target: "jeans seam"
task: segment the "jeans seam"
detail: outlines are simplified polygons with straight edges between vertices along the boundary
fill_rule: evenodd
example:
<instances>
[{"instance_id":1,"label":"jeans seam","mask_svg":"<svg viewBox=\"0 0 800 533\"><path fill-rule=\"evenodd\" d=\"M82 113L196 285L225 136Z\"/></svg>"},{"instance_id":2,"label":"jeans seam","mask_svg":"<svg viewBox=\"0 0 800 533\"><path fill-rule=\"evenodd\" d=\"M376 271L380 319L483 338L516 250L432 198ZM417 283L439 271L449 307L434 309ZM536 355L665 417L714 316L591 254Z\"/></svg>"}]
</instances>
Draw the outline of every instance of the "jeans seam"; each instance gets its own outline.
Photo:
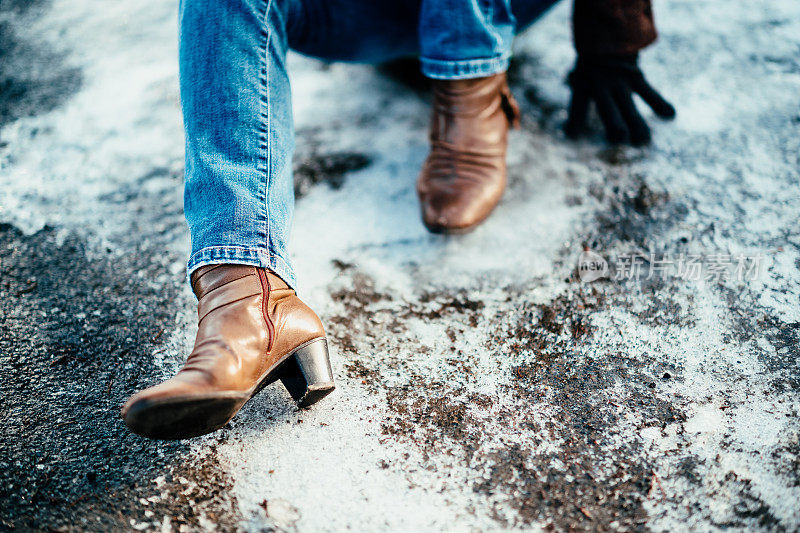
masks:
<instances>
[{"instance_id":1,"label":"jeans seam","mask_svg":"<svg viewBox=\"0 0 800 533\"><path fill-rule=\"evenodd\" d=\"M260 21L262 33L259 55L261 65L259 75L259 81L260 107L258 128L260 153L259 162L261 181L259 189L259 194L261 221L262 226L261 237L267 247L269 236L269 207L268 203L271 150L271 145L269 135L270 109L268 49L269 49L270 29L268 21L270 5L272 0L262 0L263 14Z\"/></svg>"},{"instance_id":2,"label":"jeans seam","mask_svg":"<svg viewBox=\"0 0 800 533\"><path fill-rule=\"evenodd\" d=\"M267 247L272 255L272 246L271 229L269 205L269 197L271 189L271 180L273 172L272 165L271 119L271 104L270 100L271 96L270 85L271 81L270 76L269 62L270 58L270 47L272 36L272 26L269 20L270 12L273 2L272 0L268 0L265 15L265 22L267 29L267 34L265 50L266 83L267 101L267 128L266 132L267 140L267 168L265 202L266 217L267 237Z\"/></svg>"},{"instance_id":3,"label":"jeans seam","mask_svg":"<svg viewBox=\"0 0 800 533\"><path fill-rule=\"evenodd\" d=\"M494 46L494 50L502 49L503 42L502 38L495 28L493 24L488 24L487 27L490 33L495 40ZM494 17L494 6L491 2L488 6L487 21L492 21Z\"/></svg>"},{"instance_id":4,"label":"jeans seam","mask_svg":"<svg viewBox=\"0 0 800 533\"><path fill-rule=\"evenodd\" d=\"M488 2L483 1L478 4L485 8L485 11L482 10L487 22L492 21L494 15L493 10L493 2ZM498 44L503 42L499 35L496 31L492 24L487 24L486 27L489 32L495 40L493 48L493 51L496 51Z\"/></svg>"}]
</instances>

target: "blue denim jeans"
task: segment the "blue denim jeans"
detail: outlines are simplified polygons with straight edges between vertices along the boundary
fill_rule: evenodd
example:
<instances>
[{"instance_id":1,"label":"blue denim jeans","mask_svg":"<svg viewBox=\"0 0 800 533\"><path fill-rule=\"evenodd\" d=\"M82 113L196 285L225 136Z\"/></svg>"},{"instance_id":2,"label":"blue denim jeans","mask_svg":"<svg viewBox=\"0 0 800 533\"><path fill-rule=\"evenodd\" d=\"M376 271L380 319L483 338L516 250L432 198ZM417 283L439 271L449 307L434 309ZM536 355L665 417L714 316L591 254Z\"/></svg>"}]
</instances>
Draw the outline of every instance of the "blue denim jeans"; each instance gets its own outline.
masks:
<instances>
[{"instance_id":1,"label":"blue denim jeans","mask_svg":"<svg viewBox=\"0 0 800 533\"><path fill-rule=\"evenodd\" d=\"M539 17L557 0L396 0L389 2L371 0L182 0L180 8L180 85L186 140L186 154L184 207L193 245L188 265L189 274L203 265L219 263L245 264L269 268L294 287L297 282L286 250L294 207L292 168L294 137L289 79L285 65L288 49L330 61L377 63L403 57L420 56L423 73L432 78L454 79L487 76L507 69L513 33Z\"/></svg>"}]
</instances>

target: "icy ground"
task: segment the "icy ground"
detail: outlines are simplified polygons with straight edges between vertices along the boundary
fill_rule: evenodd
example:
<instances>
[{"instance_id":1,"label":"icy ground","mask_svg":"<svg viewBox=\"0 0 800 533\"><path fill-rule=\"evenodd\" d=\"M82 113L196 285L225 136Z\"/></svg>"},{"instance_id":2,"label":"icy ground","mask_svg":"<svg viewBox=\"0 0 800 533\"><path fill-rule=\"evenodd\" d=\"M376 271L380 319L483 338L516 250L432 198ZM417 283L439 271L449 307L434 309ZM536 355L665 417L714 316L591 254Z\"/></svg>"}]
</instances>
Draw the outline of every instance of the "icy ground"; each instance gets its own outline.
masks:
<instances>
[{"instance_id":1,"label":"icy ground","mask_svg":"<svg viewBox=\"0 0 800 533\"><path fill-rule=\"evenodd\" d=\"M562 80L573 59L566 2L518 39L511 83L527 117L510 144L510 187L494 216L473 234L456 238L427 235L419 220L413 183L426 150L427 94L412 78L365 66L327 65L294 55L291 59L298 140L296 162L299 198L292 242L302 296L321 314L332 342L337 391L307 412L291 408L284 390L269 387L217 434L183 443L155 443L127 433L117 413L128 394L168 376L179 366L194 337L193 298L182 280L188 238L181 212L182 138L177 85L175 1L0 0L0 529L388 531L596 530L800 531L800 366L800 186L800 3L789 0L656 2L661 40L642 55L646 74L679 109L671 124L653 120L654 144L646 149L608 149L599 136L572 144L559 132L569 94ZM614 264L633 253L652 258L749 256L762 260L755 281L726 276L687 280L644 263L642 277L580 283L575 264L584 243Z\"/></svg>"}]
</instances>

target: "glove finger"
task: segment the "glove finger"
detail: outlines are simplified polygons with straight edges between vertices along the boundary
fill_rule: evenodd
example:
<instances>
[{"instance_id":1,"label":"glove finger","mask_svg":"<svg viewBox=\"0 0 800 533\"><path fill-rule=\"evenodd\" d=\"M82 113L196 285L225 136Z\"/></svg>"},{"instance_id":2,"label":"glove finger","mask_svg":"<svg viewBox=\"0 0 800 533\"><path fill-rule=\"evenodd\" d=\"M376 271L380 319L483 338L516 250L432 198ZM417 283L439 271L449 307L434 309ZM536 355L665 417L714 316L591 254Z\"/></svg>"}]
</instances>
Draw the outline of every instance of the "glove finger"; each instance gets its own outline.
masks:
<instances>
[{"instance_id":1,"label":"glove finger","mask_svg":"<svg viewBox=\"0 0 800 533\"><path fill-rule=\"evenodd\" d=\"M671 119L675 117L676 113L675 108L658 93L646 80L643 76L637 76L630 80L630 82L632 88L653 110L659 117Z\"/></svg>"},{"instance_id":2,"label":"glove finger","mask_svg":"<svg viewBox=\"0 0 800 533\"><path fill-rule=\"evenodd\" d=\"M650 129L641 115L636 108L633 99L631 91L626 86L620 86L614 90L613 97L622 117L626 124L630 135L630 142L634 145L641 145L649 143L651 139Z\"/></svg>"},{"instance_id":3,"label":"glove finger","mask_svg":"<svg viewBox=\"0 0 800 533\"><path fill-rule=\"evenodd\" d=\"M612 143L619 143L624 141L627 137L628 132L624 122L608 88L602 87L596 90L595 95L595 102L598 113L604 125L607 139Z\"/></svg>"},{"instance_id":4,"label":"glove finger","mask_svg":"<svg viewBox=\"0 0 800 533\"><path fill-rule=\"evenodd\" d=\"M564 126L564 131L567 136L571 138L577 137L585 125L589 107L590 100L590 96L585 87L576 84L573 89L568 114L568 118Z\"/></svg>"}]
</instances>

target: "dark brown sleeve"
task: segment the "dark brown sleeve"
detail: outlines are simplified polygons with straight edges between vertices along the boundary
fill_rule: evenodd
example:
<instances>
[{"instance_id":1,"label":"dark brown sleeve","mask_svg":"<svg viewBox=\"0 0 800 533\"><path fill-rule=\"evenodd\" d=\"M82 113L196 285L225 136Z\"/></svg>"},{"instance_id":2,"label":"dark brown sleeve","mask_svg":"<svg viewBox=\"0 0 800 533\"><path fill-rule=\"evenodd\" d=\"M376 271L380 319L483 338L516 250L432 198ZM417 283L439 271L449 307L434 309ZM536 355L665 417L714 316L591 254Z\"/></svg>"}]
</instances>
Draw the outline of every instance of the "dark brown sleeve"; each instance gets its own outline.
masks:
<instances>
[{"instance_id":1,"label":"dark brown sleeve","mask_svg":"<svg viewBox=\"0 0 800 533\"><path fill-rule=\"evenodd\" d=\"M574 0L573 33L576 50L580 54L632 54L652 43L657 37L650 0Z\"/></svg>"}]
</instances>

